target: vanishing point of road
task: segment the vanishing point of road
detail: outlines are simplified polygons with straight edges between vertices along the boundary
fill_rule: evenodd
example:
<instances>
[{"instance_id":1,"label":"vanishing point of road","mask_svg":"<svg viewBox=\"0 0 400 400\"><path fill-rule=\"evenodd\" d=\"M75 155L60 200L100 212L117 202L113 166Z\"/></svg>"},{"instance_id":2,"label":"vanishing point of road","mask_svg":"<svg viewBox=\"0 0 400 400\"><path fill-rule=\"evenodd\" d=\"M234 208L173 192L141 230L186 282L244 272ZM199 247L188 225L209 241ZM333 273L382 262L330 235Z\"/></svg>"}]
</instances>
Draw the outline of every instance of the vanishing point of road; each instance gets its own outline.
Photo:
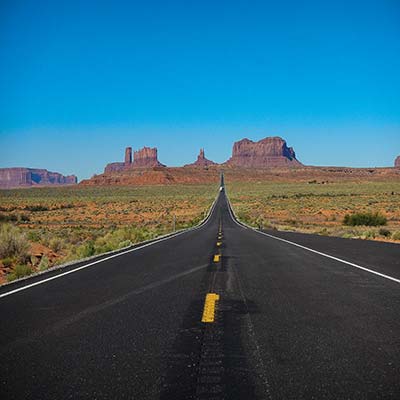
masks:
<instances>
[{"instance_id":1,"label":"vanishing point of road","mask_svg":"<svg viewBox=\"0 0 400 400\"><path fill-rule=\"evenodd\" d=\"M235 221L223 186L208 218L200 227L126 251L73 265L0 288L0 399L4 399L340 399L400 399L400 245L393 244L323 237L286 232L258 232Z\"/></svg>"}]
</instances>

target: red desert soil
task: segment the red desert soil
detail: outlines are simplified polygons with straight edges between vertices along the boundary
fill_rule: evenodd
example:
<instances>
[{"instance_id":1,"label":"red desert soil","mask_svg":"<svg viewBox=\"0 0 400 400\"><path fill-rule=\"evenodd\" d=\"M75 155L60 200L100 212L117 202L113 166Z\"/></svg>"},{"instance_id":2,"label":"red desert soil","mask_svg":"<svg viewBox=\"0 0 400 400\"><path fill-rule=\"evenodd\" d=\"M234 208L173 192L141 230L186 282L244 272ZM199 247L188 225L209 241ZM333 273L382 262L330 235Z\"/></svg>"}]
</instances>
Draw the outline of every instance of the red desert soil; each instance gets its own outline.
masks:
<instances>
[{"instance_id":1,"label":"red desert soil","mask_svg":"<svg viewBox=\"0 0 400 400\"><path fill-rule=\"evenodd\" d=\"M49 265L53 265L61 255L54 252L54 251L47 247L39 243L30 242L31 248L29 253L31 254L31 261L29 264L34 271L38 270L38 266L43 257L46 256L49 261ZM6 275L12 271L13 268L5 267L0 259L0 285L7 282ZM32 260L34 260L35 266L32 265Z\"/></svg>"},{"instance_id":2,"label":"red desert soil","mask_svg":"<svg viewBox=\"0 0 400 400\"><path fill-rule=\"evenodd\" d=\"M400 179L400 169L396 168L363 168L329 167L270 168L264 169L223 166L214 166L212 165L205 168L197 167L178 167L174 168L162 167L158 167L146 169L131 169L118 172L108 173L93 176L91 179L83 180L80 185L104 186L119 185L154 185L187 184L216 183L219 181L221 171L223 171L227 182L256 182L260 181L287 182L304 182L317 180L321 183L347 180L351 181L364 180L372 181L375 180L396 180Z\"/></svg>"}]
</instances>

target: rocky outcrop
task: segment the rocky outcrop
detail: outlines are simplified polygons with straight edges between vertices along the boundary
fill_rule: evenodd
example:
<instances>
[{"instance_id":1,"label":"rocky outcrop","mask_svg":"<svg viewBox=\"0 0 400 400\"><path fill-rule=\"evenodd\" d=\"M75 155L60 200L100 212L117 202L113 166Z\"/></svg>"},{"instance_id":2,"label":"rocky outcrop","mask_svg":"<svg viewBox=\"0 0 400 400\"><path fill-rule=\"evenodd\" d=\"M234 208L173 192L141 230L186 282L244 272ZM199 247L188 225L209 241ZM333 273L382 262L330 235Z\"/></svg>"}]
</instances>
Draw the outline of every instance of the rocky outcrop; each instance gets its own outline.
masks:
<instances>
[{"instance_id":1,"label":"rocky outcrop","mask_svg":"<svg viewBox=\"0 0 400 400\"><path fill-rule=\"evenodd\" d=\"M71 185L77 183L77 178L75 175L65 176L59 173L49 171L45 169L19 168L0 168L0 188L6 188L25 187L41 185L45 186L52 185Z\"/></svg>"},{"instance_id":2,"label":"rocky outcrop","mask_svg":"<svg viewBox=\"0 0 400 400\"><path fill-rule=\"evenodd\" d=\"M400 155L395 159L394 166L396 167L400 167Z\"/></svg>"},{"instance_id":3,"label":"rocky outcrop","mask_svg":"<svg viewBox=\"0 0 400 400\"><path fill-rule=\"evenodd\" d=\"M145 147L141 149L134 152L132 162L132 148L128 146L125 150L125 155L124 162L116 162L107 164L104 171L105 174L121 172L133 168L143 168L166 167L158 161L157 148L153 148Z\"/></svg>"},{"instance_id":4,"label":"rocky outcrop","mask_svg":"<svg viewBox=\"0 0 400 400\"><path fill-rule=\"evenodd\" d=\"M137 168L148 168L159 167L163 167L166 165L161 164L158 160L157 152L157 148L153 148L145 147L135 152L134 153L132 167Z\"/></svg>"},{"instance_id":5,"label":"rocky outcrop","mask_svg":"<svg viewBox=\"0 0 400 400\"><path fill-rule=\"evenodd\" d=\"M113 173L120 172L126 169L126 166L124 162L113 162L115 163L111 163L107 164L104 170L104 173L107 174Z\"/></svg>"},{"instance_id":6,"label":"rocky outcrop","mask_svg":"<svg viewBox=\"0 0 400 400\"><path fill-rule=\"evenodd\" d=\"M196 161L193 163L185 165L185 167L207 167L213 165L217 165L216 163L206 158L205 155L204 149L200 149L200 152L198 156Z\"/></svg>"},{"instance_id":7,"label":"rocky outcrop","mask_svg":"<svg viewBox=\"0 0 400 400\"><path fill-rule=\"evenodd\" d=\"M125 166L130 166L128 165L132 164L132 147L127 147L125 150L125 162L124 160Z\"/></svg>"},{"instance_id":8,"label":"rocky outcrop","mask_svg":"<svg viewBox=\"0 0 400 400\"><path fill-rule=\"evenodd\" d=\"M268 137L257 142L254 142L248 139L244 139L233 144L232 157L225 163L230 166L266 168L264 167L294 167L303 165L296 159L296 156L294 150L286 145L286 141L279 137Z\"/></svg>"}]
</instances>

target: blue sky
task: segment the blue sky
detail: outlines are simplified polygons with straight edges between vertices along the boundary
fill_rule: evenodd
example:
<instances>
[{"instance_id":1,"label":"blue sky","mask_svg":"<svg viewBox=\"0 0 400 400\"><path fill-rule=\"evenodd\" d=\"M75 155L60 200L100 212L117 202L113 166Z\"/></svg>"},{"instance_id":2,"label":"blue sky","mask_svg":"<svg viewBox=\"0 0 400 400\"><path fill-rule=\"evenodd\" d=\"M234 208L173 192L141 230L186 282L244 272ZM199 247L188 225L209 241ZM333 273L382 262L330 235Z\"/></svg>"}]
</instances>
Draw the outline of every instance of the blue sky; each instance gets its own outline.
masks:
<instances>
[{"instance_id":1,"label":"blue sky","mask_svg":"<svg viewBox=\"0 0 400 400\"><path fill-rule=\"evenodd\" d=\"M389 166L400 152L400 6L399 0L295 1L79 1L1 0L0 8L0 167L18 166L41 167L65 173L76 173L81 180L101 171L106 163L123 159L124 147L158 146L160 161L169 165L181 165L194 160L200 147L205 147L207 156L220 163L229 158L233 142L245 137L255 140L268 136L283 136L303 163L313 165Z\"/></svg>"}]
</instances>

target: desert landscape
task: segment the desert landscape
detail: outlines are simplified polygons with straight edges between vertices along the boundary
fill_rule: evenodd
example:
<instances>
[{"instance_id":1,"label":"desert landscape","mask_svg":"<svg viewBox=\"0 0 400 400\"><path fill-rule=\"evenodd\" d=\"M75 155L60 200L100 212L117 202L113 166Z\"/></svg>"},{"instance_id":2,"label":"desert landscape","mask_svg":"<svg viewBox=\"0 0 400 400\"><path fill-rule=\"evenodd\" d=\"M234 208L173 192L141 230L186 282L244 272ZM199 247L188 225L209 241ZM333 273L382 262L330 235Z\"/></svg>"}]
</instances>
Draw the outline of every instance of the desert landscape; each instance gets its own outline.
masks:
<instances>
[{"instance_id":1,"label":"desert landscape","mask_svg":"<svg viewBox=\"0 0 400 400\"><path fill-rule=\"evenodd\" d=\"M16 241L17 245L9 254L3 253L0 262L0 282L5 282L70 261L76 260L129 246L135 243L151 239L164 234L196 225L203 219L216 195L217 189L215 185L159 186L121 187L88 187L84 186L4 190L0 191L0 242Z\"/></svg>"},{"instance_id":2,"label":"desert landscape","mask_svg":"<svg viewBox=\"0 0 400 400\"><path fill-rule=\"evenodd\" d=\"M161 400L400 399L400 23L400 1L196 1L25 1L1 0L0 57L0 399Z\"/></svg>"},{"instance_id":3,"label":"desert landscape","mask_svg":"<svg viewBox=\"0 0 400 400\"><path fill-rule=\"evenodd\" d=\"M74 178L58 179L54 184L48 180L30 189L10 189L0 191L0 217L3 238L16 236L21 243L25 243L19 254L3 254L0 263L0 281L5 282L67 262L115 250L177 230L193 226L201 221L216 195L221 173L224 173L228 194L239 219L255 228L286 230L338 237L400 242L400 168L362 168L305 166L297 160L295 152L279 137L268 137L257 142L246 139L234 143L231 158L221 165L206 158L204 149L201 149L196 161L182 167L167 167L159 162L156 148L146 148L133 152L131 147L126 148L123 162L116 162L106 165L103 173L74 185ZM345 218L362 215L360 221L345 222ZM16 173L8 176L20 178L21 172L19 168ZM30 186L25 178L21 186ZM362 219L366 216L371 216L372 221Z\"/></svg>"},{"instance_id":4,"label":"desert landscape","mask_svg":"<svg viewBox=\"0 0 400 400\"><path fill-rule=\"evenodd\" d=\"M239 219L256 228L286 230L338 237L400 242L400 184L399 180L385 181L325 181L316 179L308 182L261 182L247 183L239 182L227 183L227 188L233 206ZM344 222L346 215L366 215L381 215L385 219L375 227L373 221L370 226L362 223L349 224Z\"/></svg>"}]
</instances>

